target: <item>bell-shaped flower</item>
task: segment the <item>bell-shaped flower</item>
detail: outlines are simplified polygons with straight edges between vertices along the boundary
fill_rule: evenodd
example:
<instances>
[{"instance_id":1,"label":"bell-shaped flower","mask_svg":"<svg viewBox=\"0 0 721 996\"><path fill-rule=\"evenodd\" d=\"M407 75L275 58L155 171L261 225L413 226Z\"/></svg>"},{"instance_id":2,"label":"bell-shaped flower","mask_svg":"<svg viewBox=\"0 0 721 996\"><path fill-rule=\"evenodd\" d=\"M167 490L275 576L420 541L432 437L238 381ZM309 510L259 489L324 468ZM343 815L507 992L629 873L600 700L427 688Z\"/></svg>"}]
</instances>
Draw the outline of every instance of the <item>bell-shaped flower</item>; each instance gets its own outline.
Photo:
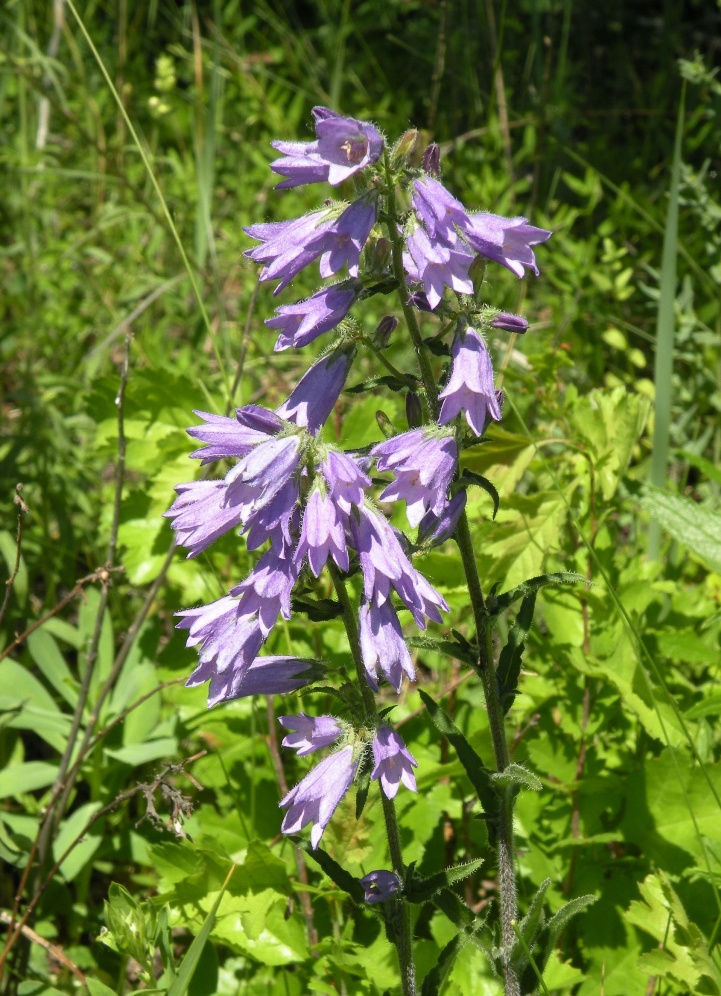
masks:
<instances>
[{"instance_id":1,"label":"bell-shaped flower","mask_svg":"<svg viewBox=\"0 0 721 996\"><path fill-rule=\"evenodd\" d=\"M248 550L254 550L270 539L274 545L291 545L291 531L299 514L299 487L297 479L290 478L270 499L248 514L244 524L247 530L246 543Z\"/></svg>"},{"instance_id":2,"label":"bell-shaped flower","mask_svg":"<svg viewBox=\"0 0 721 996\"><path fill-rule=\"evenodd\" d=\"M464 206L439 182L428 175L414 181L414 192L412 198L412 203L418 217L422 220L431 239L439 240L450 246L455 244L458 239L454 225L463 226L469 223L468 215Z\"/></svg>"},{"instance_id":3,"label":"bell-shaped flower","mask_svg":"<svg viewBox=\"0 0 721 996\"><path fill-rule=\"evenodd\" d=\"M500 263L520 278L524 276L524 267L530 267L537 276L539 272L531 246L545 242L551 236L552 232L529 225L523 216L510 219L487 213L469 214L468 224L464 226L464 237L472 248L486 258Z\"/></svg>"},{"instance_id":4,"label":"bell-shaped flower","mask_svg":"<svg viewBox=\"0 0 721 996\"><path fill-rule=\"evenodd\" d=\"M355 459L349 454L329 448L324 459L321 464L320 470L327 483L333 500L344 513L349 514L354 506L358 507L362 506L365 500L365 490L371 486L371 480Z\"/></svg>"},{"instance_id":5,"label":"bell-shaped flower","mask_svg":"<svg viewBox=\"0 0 721 996\"><path fill-rule=\"evenodd\" d=\"M163 516L172 520L171 526L175 532L178 544L189 549L188 559L195 557L223 534L242 523L242 509L226 506L227 486L224 480L209 480L185 483L175 487L178 496L171 507Z\"/></svg>"},{"instance_id":6,"label":"bell-shaped flower","mask_svg":"<svg viewBox=\"0 0 721 996\"><path fill-rule=\"evenodd\" d=\"M308 251L321 251L320 273L323 278L328 278L340 270L347 262L349 275L353 277L358 277L360 254L376 221L377 211L377 199L373 196L365 196L354 202L328 227L308 244Z\"/></svg>"},{"instance_id":7,"label":"bell-shaped flower","mask_svg":"<svg viewBox=\"0 0 721 996\"><path fill-rule=\"evenodd\" d=\"M314 660L282 656L259 656L243 672L231 698L239 698L254 695L263 695L286 694L306 686L322 677L322 672Z\"/></svg>"},{"instance_id":8,"label":"bell-shaped flower","mask_svg":"<svg viewBox=\"0 0 721 996\"><path fill-rule=\"evenodd\" d=\"M412 682L416 676L412 660L402 632L398 617L390 599L379 601L375 598L361 606L359 617L359 628L361 649L366 676L369 685L374 691L378 690L378 669L386 680L399 694L404 673Z\"/></svg>"},{"instance_id":9,"label":"bell-shaped flower","mask_svg":"<svg viewBox=\"0 0 721 996\"><path fill-rule=\"evenodd\" d=\"M346 542L346 518L331 498L317 483L313 488L308 499L303 518L301 535L295 554L295 561L299 566L306 554L311 569L315 577L319 575L330 555L339 568L346 573L349 569L349 557Z\"/></svg>"},{"instance_id":10,"label":"bell-shaped flower","mask_svg":"<svg viewBox=\"0 0 721 996\"><path fill-rule=\"evenodd\" d=\"M302 712L297 715L283 716L278 717L280 724L292 732L282 740L282 746L295 749L299 756L304 756L334 743L344 734L344 728L336 718L330 715L324 715L317 717L312 717Z\"/></svg>"},{"instance_id":11,"label":"bell-shaped flower","mask_svg":"<svg viewBox=\"0 0 721 996\"><path fill-rule=\"evenodd\" d=\"M521 316L504 312L499 312L488 322L492 327L517 334L525 334L529 326L528 320Z\"/></svg>"},{"instance_id":12,"label":"bell-shaped flower","mask_svg":"<svg viewBox=\"0 0 721 996\"><path fill-rule=\"evenodd\" d=\"M298 348L306 345L321 335L336 327L345 317L359 293L360 287L356 282L351 280L324 287L309 298L290 305L283 305L276 309L275 316L264 322L269 328L277 329L280 333L275 345L275 351L281 351L292 346Z\"/></svg>"},{"instance_id":13,"label":"bell-shaped flower","mask_svg":"<svg viewBox=\"0 0 721 996\"><path fill-rule=\"evenodd\" d=\"M298 434L271 437L257 446L226 474L226 505L239 508L244 522L274 497L298 469L301 453L301 441Z\"/></svg>"},{"instance_id":14,"label":"bell-shaped flower","mask_svg":"<svg viewBox=\"0 0 721 996\"><path fill-rule=\"evenodd\" d=\"M419 524L418 543L426 543L431 546L439 545L452 536L466 505L466 489L460 489L447 503L438 516L431 511L427 512Z\"/></svg>"},{"instance_id":15,"label":"bell-shaped flower","mask_svg":"<svg viewBox=\"0 0 721 996\"><path fill-rule=\"evenodd\" d=\"M411 791L416 792L417 790L413 768L417 767L417 763L406 747L400 735L389 726L384 725L377 730L372 743L373 756L375 764L370 779L380 781L383 791L388 799L394 799L401 782Z\"/></svg>"},{"instance_id":16,"label":"bell-shaped flower","mask_svg":"<svg viewBox=\"0 0 721 996\"><path fill-rule=\"evenodd\" d=\"M492 360L481 335L474 329L468 327L457 335L452 345L452 366L450 379L438 396L442 403L438 422L441 426L447 424L461 412L465 413L466 422L477 436L481 436L487 417L500 421L501 411L494 384Z\"/></svg>"},{"instance_id":17,"label":"bell-shaped flower","mask_svg":"<svg viewBox=\"0 0 721 996\"><path fill-rule=\"evenodd\" d=\"M216 415L197 410L193 413L199 416L205 424L189 428L187 432L191 437L209 445L190 453L191 458L200 459L203 465L217 460L231 458L242 458L255 446L266 439L269 432L256 428L250 428L242 424L237 417L233 418ZM279 423L272 431L276 432L283 425Z\"/></svg>"},{"instance_id":18,"label":"bell-shaped flower","mask_svg":"<svg viewBox=\"0 0 721 996\"><path fill-rule=\"evenodd\" d=\"M358 766L358 759L354 759L354 751L352 746L347 746L331 754L320 762L280 802L280 807L288 810L282 822L282 832L288 834L295 833L312 822L311 847L317 848L325 829L335 810L353 782Z\"/></svg>"},{"instance_id":19,"label":"bell-shaped flower","mask_svg":"<svg viewBox=\"0 0 721 996\"><path fill-rule=\"evenodd\" d=\"M399 879L393 872L386 870L378 870L368 873L359 880L365 891L364 900L369 903L376 903L384 901L390 898L399 891L401 883Z\"/></svg>"},{"instance_id":20,"label":"bell-shaped flower","mask_svg":"<svg viewBox=\"0 0 721 996\"><path fill-rule=\"evenodd\" d=\"M342 346L320 359L307 370L289 397L275 412L278 416L301 427L305 427L311 435L316 435L325 423L337 401L355 356L355 348L351 346Z\"/></svg>"},{"instance_id":21,"label":"bell-shaped flower","mask_svg":"<svg viewBox=\"0 0 721 996\"><path fill-rule=\"evenodd\" d=\"M419 428L396 436L373 447L370 454L375 458L380 472L392 471L395 479L388 485L380 496L381 501L405 500L408 520L415 527L429 510L438 516L446 504L446 495L457 465L457 446L452 434Z\"/></svg>"},{"instance_id":22,"label":"bell-shaped flower","mask_svg":"<svg viewBox=\"0 0 721 996\"><path fill-rule=\"evenodd\" d=\"M431 239L423 228L418 226L407 240L408 252L403 254L403 262L409 281L422 283L429 306L433 311L441 301L444 286L448 286L456 292L469 295L473 293L473 283L467 272L474 256L458 244L459 248L450 248L439 240Z\"/></svg>"},{"instance_id":23,"label":"bell-shaped flower","mask_svg":"<svg viewBox=\"0 0 721 996\"><path fill-rule=\"evenodd\" d=\"M291 593L298 576L299 570L293 559L292 551L283 544L277 544L265 552L246 579L231 590L230 595L239 596L238 610L245 615L258 614L258 622L263 638L267 636L275 624L280 613L287 621L291 616Z\"/></svg>"},{"instance_id":24,"label":"bell-shaped flower","mask_svg":"<svg viewBox=\"0 0 721 996\"><path fill-rule=\"evenodd\" d=\"M276 189L287 189L312 183L327 181L330 167L321 157L318 152L318 142L272 141L271 146L281 153L281 157L273 161L270 165L271 170L287 178L276 185Z\"/></svg>"},{"instance_id":25,"label":"bell-shaped flower","mask_svg":"<svg viewBox=\"0 0 721 996\"><path fill-rule=\"evenodd\" d=\"M259 276L259 281L281 280L274 292L274 296L278 294L295 276L321 254L322 249L310 249L309 244L317 239L332 223L332 214L327 208L289 221L256 224L243 229L249 236L259 241L261 245L245 251L244 255L256 262L265 264Z\"/></svg>"}]
</instances>

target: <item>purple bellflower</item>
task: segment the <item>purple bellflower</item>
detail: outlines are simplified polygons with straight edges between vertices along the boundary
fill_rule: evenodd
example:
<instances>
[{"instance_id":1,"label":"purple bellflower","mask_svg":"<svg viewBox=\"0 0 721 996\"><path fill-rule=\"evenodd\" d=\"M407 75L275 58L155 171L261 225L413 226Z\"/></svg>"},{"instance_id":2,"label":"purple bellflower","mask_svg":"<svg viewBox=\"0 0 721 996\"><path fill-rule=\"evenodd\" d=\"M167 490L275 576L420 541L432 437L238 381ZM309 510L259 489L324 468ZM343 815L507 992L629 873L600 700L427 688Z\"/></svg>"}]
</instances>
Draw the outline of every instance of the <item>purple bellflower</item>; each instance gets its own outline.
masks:
<instances>
[{"instance_id":1,"label":"purple bellflower","mask_svg":"<svg viewBox=\"0 0 721 996\"><path fill-rule=\"evenodd\" d=\"M358 277L360 254L376 221L377 211L377 202L375 197L367 196L359 199L346 208L340 216L316 238L308 244L307 250L322 252L320 263L320 273L323 278L328 278L340 270L347 262L349 275L353 277Z\"/></svg>"},{"instance_id":2,"label":"purple bellflower","mask_svg":"<svg viewBox=\"0 0 721 996\"><path fill-rule=\"evenodd\" d=\"M427 511L440 515L446 503L446 494L456 469L457 459L457 446L452 434L419 428L396 436L373 447L370 454L376 458L378 470L382 472L392 471L395 478L380 495L380 501L390 501L405 500L408 519L412 526L417 526Z\"/></svg>"},{"instance_id":3,"label":"purple bellflower","mask_svg":"<svg viewBox=\"0 0 721 996\"><path fill-rule=\"evenodd\" d=\"M340 509L349 515L353 507L361 507L365 499L365 489L370 487L372 481L351 455L329 448L321 465L320 470L328 485L331 496Z\"/></svg>"},{"instance_id":4,"label":"purple bellflower","mask_svg":"<svg viewBox=\"0 0 721 996\"><path fill-rule=\"evenodd\" d=\"M462 228L469 223L468 215L463 205L439 182L431 177L427 176L414 181L413 206L418 217L422 220L431 239L439 240L447 245L454 245L458 238L454 225L458 225Z\"/></svg>"},{"instance_id":5,"label":"purple bellflower","mask_svg":"<svg viewBox=\"0 0 721 996\"><path fill-rule=\"evenodd\" d=\"M288 834L295 833L312 822L311 843L313 849L317 848L326 827L339 803L353 782L358 766L358 760L353 757L353 746L347 746L325 758L302 779L280 802L280 807L288 810L282 822L282 832Z\"/></svg>"},{"instance_id":6,"label":"purple bellflower","mask_svg":"<svg viewBox=\"0 0 721 996\"><path fill-rule=\"evenodd\" d=\"M245 526L247 530L246 545L249 550L254 550L261 546L269 538L275 547L291 545L291 532L297 523L299 515L299 485L297 480L291 478L285 482L273 496L248 515Z\"/></svg>"},{"instance_id":7,"label":"purple bellflower","mask_svg":"<svg viewBox=\"0 0 721 996\"><path fill-rule=\"evenodd\" d=\"M330 167L321 157L317 150L318 142L274 141L270 145L281 153L281 157L273 161L270 165L271 170L287 178L276 185L276 189L287 189L312 183L327 181Z\"/></svg>"},{"instance_id":8,"label":"purple bellflower","mask_svg":"<svg viewBox=\"0 0 721 996\"><path fill-rule=\"evenodd\" d=\"M377 731L372 743L372 747L375 766L371 774L371 779L380 781L384 793L389 800L394 798L401 782L411 791L416 792L417 790L413 768L417 767L417 763L406 747L400 735L389 726L381 726Z\"/></svg>"},{"instance_id":9,"label":"purple bellflower","mask_svg":"<svg viewBox=\"0 0 721 996\"><path fill-rule=\"evenodd\" d=\"M297 715L281 716L277 719L281 725L292 732L282 740L282 746L289 747L297 750L298 756L304 756L335 743L343 734L344 728L335 717L328 715L312 717L302 712Z\"/></svg>"},{"instance_id":10,"label":"purple bellflower","mask_svg":"<svg viewBox=\"0 0 721 996\"><path fill-rule=\"evenodd\" d=\"M245 580L230 591L231 596L240 596L238 610L245 615L258 614L258 624L264 639L269 634L280 614L288 621L291 617L291 609L290 598L292 589L297 579L299 571L293 559L292 551L282 543L266 551Z\"/></svg>"},{"instance_id":11,"label":"purple bellflower","mask_svg":"<svg viewBox=\"0 0 721 996\"><path fill-rule=\"evenodd\" d=\"M298 468L301 456L301 440L298 434L272 437L257 446L234 467L230 470L225 479L227 487L226 504L239 507L244 522L247 522L251 514L269 502L292 476Z\"/></svg>"},{"instance_id":12,"label":"purple bellflower","mask_svg":"<svg viewBox=\"0 0 721 996\"><path fill-rule=\"evenodd\" d=\"M437 239L431 239L422 227L417 227L407 241L408 252L403 254L404 267L410 282L422 282L429 307L434 311L443 296L443 287L448 286L459 294L473 294L473 283L467 272L473 259L473 254L461 248L450 248Z\"/></svg>"},{"instance_id":13,"label":"purple bellflower","mask_svg":"<svg viewBox=\"0 0 721 996\"><path fill-rule=\"evenodd\" d=\"M501 420L501 410L494 386L492 360L481 335L474 329L467 327L464 332L456 336L452 348L452 367L450 379L439 395L442 403L438 424L445 425L463 411L469 426L477 436L481 436L488 415L497 422Z\"/></svg>"},{"instance_id":14,"label":"purple bellflower","mask_svg":"<svg viewBox=\"0 0 721 996\"><path fill-rule=\"evenodd\" d=\"M520 278L524 276L524 266L532 269L537 276L539 272L531 246L545 242L551 236L551 232L527 224L527 219L522 217L510 219L487 213L469 214L469 224L464 227L464 237L472 248L486 258L500 263Z\"/></svg>"},{"instance_id":15,"label":"purple bellflower","mask_svg":"<svg viewBox=\"0 0 721 996\"><path fill-rule=\"evenodd\" d=\"M462 488L452 497L438 516L431 511L427 512L419 524L418 543L427 543L433 546L439 545L454 534L458 521L466 506L466 491Z\"/></svg>"},{"instance_id":16,"label":"purple bellflower","mask_svg":"<svg viewBox=\"0 0 721 996\"><path fill-rule=\"evenodd\" d=\"M364 900L369 903L376 903L384 901L392 897L400 888L400 880L393 872L386 870L377 870L369 873L359 880L365 891Z\"/></svg>"},{"instance_id":17,"label":"purple bellflower","mask_svg":"<svg viewBox=\"0 0 721 996\"><path fill-rule=\"evenodd\" d=\"M321 335L336 327L346 315L358 295L360 288L354 281L350 280L322 288L309 298L290 305L284 305L277 308L275 316L264 323L270 328L279 330L280 334L275 345L275 351L281 351L292 346L298 348L306 345Z\"/></svg>"},{"instance_id":18,"label":"purple bellflower","mask_svg":"<svg viewBox=\"0 0 721 996\"><path fill-rule=\"evenodd\" d=\"M191 437L209 445L190 453L191 458L200 459L202 465L225 458L240 458L246 455L254 446L263 441L269 433L263 430L242 425L237 417L231 418L195 410L194 414L198 415L206 424L189 428L187 432ZM277 431L283 426L279 423L271 432Z\"/></svg>"},{"instance_id":19,"label":"purple bellflower","mask_svg":"<svg viewBox=\"0 0 721 996\"><path fill-rule=\"evenodd\" d=\"M172 527L176 534L178 544L189 549L188 559L195 557L224 533L242 523L242 510L226 506L227 485L221 480L207 480L187 483L175 487L178 496L171 507L163 516L172 519Z\"/></svg>"},{"instance_id":20,"label":"purple bellflower","mask_svg":"<svg viewBox=\"0 0 721 996\"><path fill-rule=\"evenodd\" d=\"M257 620L249 616L240 614L238 599L227 596L207 605L179 612L179 616L183 617L177 628L189 630L186 647L199 646L199 663L186 683L190 687L210 681L207 705L212 706L221 701L236 697L242 679L261 648L264 637Z\"/></svg>"},{"instance_id":21,"label":"purple bellflower","mask_svg":"<svg viewBox=\"0 0 721 996\"><path fill-rule=\"evenodd\" d=\"M317 434L329 416L337 401L353 361L355 348L342 347L320 359L307 370L287 400L275 411L278 416L300 427L305 427L312 436Z\"/></svg>"},{"instance_id":22,"label":"purple bellflower","mask_svg":"<svg viewBox=\"0 0 721 996\"><path fill-rule=\"evenodd\" d=\"M319 678L321 673L315 660L281 656L262 656L255 659L243 672L231 698L238 698L259 695L285 694L306 686Z\"/></svg>"},{"instance_id":23,"label":"purple bellflower","mask_svg":"<svg viewBox=\"0 0 721 996\"><path fill-rule=\"evenodd\" d=\"M245 256L256 262L265 264L259 276L260 281L281 280L274 292L274 296L287 286L289 282L322 252L322 248L310 249L309 244L317 239L327 229L332 225L332 217L329 209L323 209L290 221L256 224L243 229L249 236L263 243L244 252Z\"/></svg>"},{"instance_id":24,"label":"purple bellflower","mask_svg":"<svg viewBox=\"0 0 721 996\"><path fill-rule=\"evenodd\" d=\"M319 575L330 555L339 568L346 573L349 569L349 557L346 542L346 518L328 494L317 484L313 488L307 502L303 519L301 535L295 554L295 559L298 565L307 554L310 567L315 577Z\"/></svg>"},{"instance_id":25,"label":"purple bellflower","mask_svg":"<svg viewBox=\"0 0 721 996\"><path fill-rule=\"evenodd\" d=\"M378 668L389 685L394 687L396 693L400 693L404 673L411 681L415 681L416 673L401 628L396 612L389 598L379 603L375 598L360 607L359 625L361 649L367 681L373 691L378 691Z\"/></svg>"}]
</instances>

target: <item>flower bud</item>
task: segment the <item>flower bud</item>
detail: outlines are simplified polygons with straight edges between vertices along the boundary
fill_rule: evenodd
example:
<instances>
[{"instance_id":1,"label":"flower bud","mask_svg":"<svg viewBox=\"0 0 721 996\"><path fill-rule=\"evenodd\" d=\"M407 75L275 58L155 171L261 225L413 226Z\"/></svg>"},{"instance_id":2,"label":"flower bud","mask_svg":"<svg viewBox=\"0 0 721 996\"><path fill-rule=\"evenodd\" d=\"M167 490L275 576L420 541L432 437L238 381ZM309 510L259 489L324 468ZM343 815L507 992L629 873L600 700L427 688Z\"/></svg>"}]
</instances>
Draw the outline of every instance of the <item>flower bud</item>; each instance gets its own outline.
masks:
<instances>
[{"instance_id":1,"label":"flower bud","mask_svg":"<svg viewBox=\"0 0 721 996\"><path fill-rule=\"evenodd\" d=\"M386 870L377 870L369 873L359 880L365 891L365 901L369 903L375 903L385 901L395 894L400 888L400 881L394 873Z\"/></svg>"},{"instance_id":2,"label":"flower bud","mask_svg":"<svg viewBox=\"0 0 721 996\"><path fill-rule=\"evenodd\" d=\"M482 255L477 255L469 267L468 274L472 281L476 300L479 300L482 286L485 274L486 264L486 260Z\"/></svg>"},{"instance_id":3,"label":"flower bud","mask_svg":"<svg viewBox=\"0 0 721 996\"><path fill-rule=\"evenodd\" d=\"M379 427L384 436L388 439L395 435L395 430L391 421L387 415L382 410L378 410L375 414L376 420Z\"/></svg>"},{"instance_id":4,"label":"flower bud","mask_svg":"<svg viewBox=\"0 0 721 996\"><path fill-rule=\"evenodd\" d=\"M490 322L491 326L498 329L519 334L524 334L528 329L529 324L527 320L521 316L514 315L509 313L499 312Z\"/></svg>"},{"instance_id":5,"label":"flower bud","mask_svg":"<svg viewBox=\"0 0 721 996\"><path fill-rule=\"evenodd\" d=\"M431 143L425 150L422 163L424 172L437 179L440 178L440 151L439 146L435 143Z\"/></svg>"},{"instance_id":6,"label":"flower bud","mask_svg":"<svg viewBox=\"0 0 721 996\"><path fill-rule=\"evenodd\" d=\"M392 334L398 326L398 320L395 316L389 315L385 315L378 324L375 330L372 338L373 344L376 348L383 349L387 347Z\"/></svg>"},{"instance_id":7,"label":"flower bud","mask_svg":"<svg viewBox=\"0 0 721 996\"><path fill-rule=\"evenodd\" d=\"M393 165L397 167L412 156L418 142L419 134L416 129L408 129L400 138L396 144L392 154Z\"/></svg>"},{"instance_id":8,"label":"flower bud","mask_svg":"<svg viewBox=\"0 0 721 996\"><path fill-rule=\"evenodd\" d=\"M418 394L414 391L409 391L406 395L406 416L409 429L417 428L421 426L423 421L423 416L421 402Z\"/></svg>"}]
</instances>

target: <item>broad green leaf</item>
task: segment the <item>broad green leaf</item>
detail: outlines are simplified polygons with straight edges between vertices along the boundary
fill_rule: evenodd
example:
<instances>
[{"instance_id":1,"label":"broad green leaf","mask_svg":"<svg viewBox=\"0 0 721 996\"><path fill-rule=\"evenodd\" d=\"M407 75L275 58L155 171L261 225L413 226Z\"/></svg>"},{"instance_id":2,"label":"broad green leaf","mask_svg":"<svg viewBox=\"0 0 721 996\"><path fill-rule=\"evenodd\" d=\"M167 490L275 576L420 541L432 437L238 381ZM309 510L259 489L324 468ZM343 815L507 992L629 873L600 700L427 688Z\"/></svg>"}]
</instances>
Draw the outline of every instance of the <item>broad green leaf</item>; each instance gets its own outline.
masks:
<instances>
[{"instance_id":1,"label":"broad green leaf","mask_svg":"<svg viewBox=\"0 0 721 996\"><path fill-rule=\"evenodd\" d=\"M721 513L699 504L688 498L670 494L645 485L639 502L675 540L686 547L707 566L717 573L721 573Z\"/></svg>"},{"instance_id":2,"label":"broad green leaf","mask_svg":"<svg viewBox=\"0 0 721 996\"><path fill-rule=\"evenodd\" d=\"M84 834L84 829L93 815L100 809L100 802L90 802L80 807L62 822L53 844L53 854L57 861L71 845L76 844L61 865L60 872L67 882L72 881L91 859L102 842L101 820L90 831Z\"/></svg>"},{"instance_id":3,"label":"broad green leaf","mask_svg":"<svg viewBox=\"0 0 721 996\"><path fill-rule=\"evenodd\" d=\"M27 792L32 792L38 789L45 788L53 783L58 773L57 765L40 761L29 761L24 763L9 766L0 772L0 798L17 797Z\"/></svg>"},{"instance_id":4,"label":"broad green leaf","mask_svg":"<svg viewBox=\"0 0 721 996\"><path fill-rule=\"evenodd\" d=\"M89 977L86 982L90 995L91 996L116 996L115 991L111 989L103 983Z\"/></svg>"},{"instance_id":5,"label":"broad green leaf","mask_svg":"<svg viewBox=\"0 0 721 996\"><path fill-rule=\"evenodd\" d=\"M105 754L125 764L135 767L162 758L174 757L177 752L177 739L173 737L167 737L156 740L149 740L143 743L130 744L114 750L106 749Z\"/></svg>"},{"instance_id":6,"label":"broad green leaf","mask_svg":"<svg viewBox=\"0 0 721 996\"><path fill-rule=\"evenodd\" d=\"M28 636L27 645L30 654L45 678L59 694L73 708L78 695L78 684L67 665L64 657L50 632L43 626Z\"/></svg>"}]
</instances>

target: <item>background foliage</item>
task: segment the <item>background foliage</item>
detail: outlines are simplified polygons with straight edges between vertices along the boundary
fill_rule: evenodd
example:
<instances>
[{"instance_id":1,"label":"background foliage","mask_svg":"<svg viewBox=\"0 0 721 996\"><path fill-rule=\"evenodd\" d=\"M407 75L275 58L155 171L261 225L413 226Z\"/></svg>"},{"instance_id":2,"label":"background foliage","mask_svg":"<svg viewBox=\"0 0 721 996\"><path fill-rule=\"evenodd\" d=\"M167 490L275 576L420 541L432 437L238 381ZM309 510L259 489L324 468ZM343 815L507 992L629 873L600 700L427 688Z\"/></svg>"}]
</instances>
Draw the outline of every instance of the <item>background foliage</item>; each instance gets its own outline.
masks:
<instances>
[{"instance_id":1,"label":"background foliage","mask_svg":"<svg viewBox=\"0 0 721 996\"><path fill-rule=\"evenodd\" d=\"M313 191L271 195L270 140L308 136L310 107L319 102L374 121L392 137L414 124L443 145L444 181L468 206L524 216L556 233L539 254L542 278L519 283L506 273L489 273L493 303L528 315L533 327L523 340L492 342L507 398L503 423L467 462L496 483L502 506L494 522L489 496L475 491L469 504L484 581L503 590L547 570L579 571L592 586L543 590L526 644L522 690L509 714L516 760L540 776L542 789L520 795L517 820L522 908L547 877L550 912L575 896L593 892L599 900L563 933L543 982L555 994L721 993L721 767L719 753L721 357L720 82L715 78L721 10L711 2L574 4L572 0L430 0L167 3L78 3L11 0L0 14L1 315L0 554L10 586L0 634L0 849L5 866L0 893L5 928L33 906L5 964L5 993L146 992L235 994L383 993L397 986L395 958L376 917L348 900L316 866L279 835L278 785L293 785L305 768L278 750L274 701L244 700L206 712L205 690L182 687L195 656L174 631L173 611L216 597L247 570L246 554L228 537L192 564L173 554L165 512L175 483L191 477L186 428L194 407L216 412L257 399L275 406L308 363L307 354L275 356L263 323L272 301L242 257L244 224L295 216L312 205ZM483 825L472 817L470 784L429 721L414 687L393 713L418 763L419 796L398 798L405 856L428 875L454 862L483 858L485 865L457 889L476 910L495 899L495 865ZM482 699L455 661L417 649L421 685L441 701L482 757L491 755ZM347 801L325 833L327 851L356 877L387 862L380 807L371 797L359 822ZM273 637L269 651L341 659L345 645L339 624L296 617ZM371 392L343 396L335 429L356 446L381 438L373 415L380 405L399 426L405 417L393 399ZM443 993L500 993L482 952L469 942L458 952ZM457 550L448 543L423 568L448 596L456 629L466 633ZM428 972L455 929L428 904L416 922L420 973ZM645 484L664 433L654 432L655 398L668 402L669 465L660 489ZM676 329L671 373L661 378L653 345L661 328ZM650 515L661 524L660 556L647 556ZM678 119L681 154L676 185L671 170ZM677 271L661 270L663 238ZM669 223L669 196L679 211L678 234ZM288 695L280 712L297 711L302 700ZM15 517L23 519L19 560Z\"/></svg>"}]
</instances>

